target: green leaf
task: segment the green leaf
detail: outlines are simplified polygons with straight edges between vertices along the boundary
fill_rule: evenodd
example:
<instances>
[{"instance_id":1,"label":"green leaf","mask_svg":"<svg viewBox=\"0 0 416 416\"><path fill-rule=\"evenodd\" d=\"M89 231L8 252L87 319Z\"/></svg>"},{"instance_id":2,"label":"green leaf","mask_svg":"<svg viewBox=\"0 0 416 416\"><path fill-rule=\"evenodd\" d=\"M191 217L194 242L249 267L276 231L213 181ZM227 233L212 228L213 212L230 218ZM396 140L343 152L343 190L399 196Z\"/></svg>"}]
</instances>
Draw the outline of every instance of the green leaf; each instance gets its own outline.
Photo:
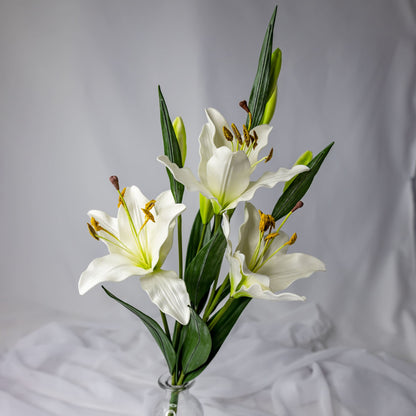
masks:
<instances>
[{"instance_id":1,"label":"green leaf","mask_svg":"<svg viewBox=\"0 0 416 416\"><path fill-rule=\"evenodd\" d=\"M200 367L196 369L185 377L184 382L190 381L196 377L206 368L216 355L227 337L245 308L251 300L251 298L245 297L239 297L241 298L233 299L231 304L221 317L217 323L211 331L212 348L208 360Z\"/></svg>"},{"instance_id":2,"label":"green leaf","mask_svg":"<svg viewBox=\"0 0 416 416\"><path fill-rule=\"evenodd\" d=\"M195 256L186 268L184 278L191 302L192 306L198 306L201 300L208 292L212 283L219 274L226 245L226 241L223 233L221 227L219 227L216 233L210 240Z\"/></svg>"},{"instance_id":3,"label":"green leaf","mask_svg":"<svg viewBox=\"0 0 416 416\"><path fill-rule=\"evenodd\" d=\"M271 62L273 38L274 26L276 17L277 7L276 5L269 23L263 42L258 64L258 68L250 95L248 107L249 106L253 118L251 126L252 128L260 124L263 117L264 110L269 97L269 88L271 75ZM249 119L247 119L247 126L249 123Z\"/></svg>"},{"instance_id":4,"label":"green leaf","mask_svg":"<svg viewBox=\"0 0 416 416\"><path fill-rule=\"evenodd\" d=\"M183 167L181 151L169 114L160 86L158 87L160 111L160 118L164 149L164 153L170 160L172 162L176 164L180 167ZM178 203L182 202L184 190L184 186L180 183L176 181L170 171L167 168L167 172L169 177L171 190L175 200Z\"/></svg>"},{"instance_id":5,"label":"green leaf","mask_svg":"<svg viewBox=\"0 0 416 416\"><path fill-rule=\"evenodd\" d=\"M308 165L310 170L297 175L295 179L281 196L277 202L273 210L272 215L276 221L288 214L296 204L306 193L312 183L313 179L334 143L332 142L316 156L312 160Z\"/></svg>"},{"instance_id":6,"label":"green leaf","mask_svg":"<svg viewBox=\"0 0 416 416\"><path fill-rule=\"evenodd\" d=\"M212 343L211 360L219 350L225 340L237 321L239 317L252 298L246 297L241 297L233 299L230 305L227 309L222 315L214 327L212 328L211 333ZM215 314L212 319L215 319ZM218 313L222 310L220 309L217 313Z\"/></svg>"},{"instance_id":7,"label":"green leaf","mask_svg":"<svg viewBox=\"0 0 416 416\"><path fill-rule=\"evenodd\" d=\"M181 335L181 343L182 347L180 360L182 371L186 374L191 372L203 365L209 357L212 344L210 332L204 321L191 309L191 317L188 325L183 328Z\"/></svg>"},{"instance_id":8,"label":"green leaf","mask_svg":"<svg viewBox=\"0 0 416 416\"><path fill-rule=\"evenodd\" d=\"M194 220L191 231L189 239L187 248L185 269L193 259L197 253L200 242L202 236L204 225L201 219L200 212L198 211ZM203 241L202 242L201 247L205 246L208 242L211 236L211 232L209 226L207 226Z\"/></svg>"},{"instance_id":9,"label":"green leaf","mask_svg":"<svg viewBox=\"0 0 416 416\"><path fill-rule=\"evenodd\" d=\"M107 295L118 302L123 306L140 318L144 324L150 332L153 337L161 350L165 358L169 368L170 373L172 373L175 366L176 360L176 355L175 351L171 342L163 330L157 322L150 317L139 310L118 298L103 286L102 287Z\"/></svg>"}]
</instances>

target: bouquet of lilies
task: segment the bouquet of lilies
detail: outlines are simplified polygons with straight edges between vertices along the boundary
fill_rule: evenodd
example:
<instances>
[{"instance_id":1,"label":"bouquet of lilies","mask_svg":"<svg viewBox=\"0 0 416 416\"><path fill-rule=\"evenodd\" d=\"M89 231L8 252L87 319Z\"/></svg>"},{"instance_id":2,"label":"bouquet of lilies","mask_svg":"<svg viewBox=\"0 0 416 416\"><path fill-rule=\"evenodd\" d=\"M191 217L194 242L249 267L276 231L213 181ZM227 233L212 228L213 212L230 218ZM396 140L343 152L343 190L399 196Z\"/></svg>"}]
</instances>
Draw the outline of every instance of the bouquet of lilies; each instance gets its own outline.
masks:
<instances>
[{"instance_id":1,"label":"bouquet of lilies","mask_svg":"<svg viewBox=\"0 0 416 416\"><path fill-rule=\"evenodd\" d=\"M310 151L303 153L292 167L268 171L254 181L251 176L261 162L271 162L273 150L266 149L277 97L277 82L281 66L281 49L272 50L272 42L276 8L267 29L260 55L258 67L248 103L244 101L239 104L245 112L246 122L240 128L227 122L216 109L206 109L207 123L203 126L199 139L199 166L197 175L184 166L186 158L186 136L183 122L179 117L172 122L162 93L159 87L160 113L164 152L158 159L167 169L171 188L150 200L135 186L121 187L116 176L109 178L118 193L118 211L116 219L99 210L90 210L88 228L92 236L106 244L109 254L92 261L79 279L79 292L83 294L98 284L106 281L119 282L131 276L138 276L142 288L160 311L160 322L120 299L103 287L107 294L140 318L148 329L163 353L170 373L172 385L181 385L193 379L203 371L214 358L244 309L253 298L276 300L304 300L302 296L284 291L292 282L326 268L319 259L302 253L288 253L289 249L296 241L296 233L290 236L282 230L290 216L303 205L301 201L331 147L332 143L314 157ZM182 216L186 207L182 202L184 190L199 192L200 208L195 217L188 241L186 255L182 248ZM285 185L270 214L263 213L250 202L258 188L272 188L279 182ZM238 243L234 248L230 236L233 212L240 203L244 203L245 217L240 227ZM178 271L164 270L163 264L172 246L175 227L177 229L179 258ZM220 277L222 261L225 256L228 264L227 274Z\"/></svg>"}]
</instances>

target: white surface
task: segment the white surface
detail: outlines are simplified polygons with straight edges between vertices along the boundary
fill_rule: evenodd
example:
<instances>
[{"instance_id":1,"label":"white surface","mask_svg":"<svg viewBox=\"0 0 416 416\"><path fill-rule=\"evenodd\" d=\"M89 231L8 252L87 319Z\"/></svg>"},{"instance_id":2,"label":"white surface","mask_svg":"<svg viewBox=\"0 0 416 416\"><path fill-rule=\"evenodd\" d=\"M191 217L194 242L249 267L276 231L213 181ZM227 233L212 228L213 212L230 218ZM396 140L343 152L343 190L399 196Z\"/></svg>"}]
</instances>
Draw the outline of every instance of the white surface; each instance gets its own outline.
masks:
<instances>
[{"instance_id":1,"label":"white surface","mask_svg":"<svg viewBox=\"0 0 416 416\"><path fill-rule=\"evenodd\" d=\"M210 367L197 380L191 391L203 403L207 416L226 416L230 415L265 416L269 415L288 416L376 415L387 416L394 414L413 416L416 410L416 365L395 359L387 354L373 354L363 349L337 348L325 349L323 345L331 326L328 320L314 304L303 304L299 309L280 319L269 322L245 322L240 324ZM149 415L159 393L156 380L165 370L160 353L153 346L153 341L143 328L126 330L114 327L69 325L51 323L19 341L13 350L0 359L0 411L2 415L24 416L29 415L93 416L104 415ZM126 318L130 325L136 322Z\"/></svg>"},{"instance_id":2,"label":"white surface","mask_svg":"<svg viewBox=\"0 0 416 416\"><path fill-rule=\"evenodd\" d=\"M20 336L54 320L58 331L83 332L63 324L74 319L103 325L125 325L126 314L98 289L80 297L77 292L77 279L92 258L103 255L106 250L89 237L85 225L88 209L99 209L115 214L116 197L107 176L118 174L123 184L139 186L147 196L157 195L168 187L165 171L155 160L163 151L158 117L157 87L160 83L172 116L182 115L188 131L188 167L197 168L197 138L205 120L203 108L211 106L219 109L229 120L241 124L244 118L236 102L248 96L256 70L259 48L275 2L268 0L153 1L65 0L1 0L0 5L0 116L1 245L0 316L1 346L10 348ZM414 192L411 185L415 172L416 149L415 144L416 10L412 0L309 0L281 0L279 6L274 44L283 50L283 69L280 77L278 107L270 140L276 151L269 168L289 167L303 150L319 151L332 140L337 141L305 200L305 206L288 225L285 231L299 233L296 249L316 256L326 263L327 271L296 283L291 289L318 304L334 324L327 343L332 348L347 347L365 361L370 357L361 348L415 362L416 314ZM242 320L283 315L304 306L253 301ZM118 294L156 317L156 312L133 278L121 284L109 286ZM260 191L253 202L270 213L279 192ZM189 208L184 220L185 234L189 231L198 202L197 195L187 194L185 201ZM380 368L396 368L405 378L412 365L396 367L396 360L379 361ZM348 358L347 350L337 350L336 363ZM55 363L65 367L65 349ZM52 352L61 339L48 338ZM176 269L176 257L174 252L167 264ZM28 378L29 390L37 386L36 378ZM370 382L361 389L370 398ZM23 342L37 343L36 333ZM4 389L1 404L9 403ZM349 368L359 380L364 376ZM57 407L51 414L62 414ZM25 387L17 383L16 392Z\"/></svg>"}]
</instances>

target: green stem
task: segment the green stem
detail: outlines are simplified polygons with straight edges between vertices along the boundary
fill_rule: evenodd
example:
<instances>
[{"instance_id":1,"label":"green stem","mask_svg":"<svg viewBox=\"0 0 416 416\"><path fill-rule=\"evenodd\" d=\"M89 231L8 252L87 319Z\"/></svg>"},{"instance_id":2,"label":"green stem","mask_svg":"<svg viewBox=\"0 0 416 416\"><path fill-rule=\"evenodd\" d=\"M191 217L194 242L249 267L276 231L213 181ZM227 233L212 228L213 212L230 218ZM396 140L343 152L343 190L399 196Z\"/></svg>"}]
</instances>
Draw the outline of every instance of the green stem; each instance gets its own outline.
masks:
<instances>
[{"instance_id":1,"label":"green stem","mask_svg":"<svg viewBox=\"0 0 416 416\"><path fill-rule=\"evenodd\" d=\"M203 317L204 322L206 322L211 314L215 309L219 302L219 300L224 289L226 287L229 276L227 275L222 284L219 288L216 294L215 293L215 291L211 292L216 295L215 296L212 300L210 299L205 310Z\"/></svg>"},{"instance_id":2,"label":"green stem","mask_svg":"<svg viewBox=\"0 0 416 416\"><path fill-rule=\"evenodd\" d=\"M201 236L197 250L197 254L199 252L202 247L203 242L205 237L207 226L209 224L205 223L207 224L203 224L203 228L202 231Z\"/></svg>"},{"instance_id":3,"label":"green stem","mask_svg":"<svg viewBox=\"0 0 416 416\"><path fill-rule=\"evenodd\" d=\"M169 340L171 340L171 336L167 320L166 316L164 312L160 311L161 316L163 324L165 331L166 334Z\"/></svg>"},{"instance_id":4,"label":"green stem","mask_svg":"<svg viewBox=\"0 0 416 416\"><path fill-rule=\"evenodd\" d=\"M225 304L219 311L215 316L208 326L209 330L211 331L229 307L233 301L234 299L230 297Z\"/></svg>"},{"instance_id":5,"label":"green stem","mask_svg":"<svg viewBox=\"0 0 416 416\"><path fill-rule=\"evenodd\" d=\"M183 259L182 240L182 218L181 214L178 218L178 243L179 263L179 276L182 280L183 276Z\"/></svg>"}]
</instances>

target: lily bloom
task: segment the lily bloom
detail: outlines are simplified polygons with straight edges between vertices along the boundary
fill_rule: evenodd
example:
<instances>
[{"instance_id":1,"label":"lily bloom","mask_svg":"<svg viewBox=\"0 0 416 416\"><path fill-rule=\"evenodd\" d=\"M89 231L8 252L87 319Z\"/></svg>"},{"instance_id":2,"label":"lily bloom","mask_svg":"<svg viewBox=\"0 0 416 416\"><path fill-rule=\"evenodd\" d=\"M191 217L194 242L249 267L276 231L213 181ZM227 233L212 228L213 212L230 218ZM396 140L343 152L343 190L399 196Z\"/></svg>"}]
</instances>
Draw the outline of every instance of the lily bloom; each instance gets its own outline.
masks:
<instances>
[{"instance_id":1,"label":"lily bloom","mask_svg":"<svg viewBox=\"0 0 416 416\"><path fill-rule=\"evenodd\" d=\"M112 217L101 211L96 210L88 211L91 221L88 225L91 235L95 238L104 242L110 254L93 260L81 275L79 282L79 291L82 295L99 283L107 281L120 282L133 275L140 276L141 287L146 291L152 302L156 304L161 311L171 316L185 326L188 322L190 317L189 306L190 302L184 281L180 279L174 271L161 270L161 268L172 246L175 223L176 218L186 209L184 204L176 204L170 191L163 192L154 200L147 199L136 186L131 186L119 192L119 208L117 218Z\"/></svg>"},{"instance_id":2,"label":"lily bloom","mask_svg":"<svg viewBox=\"0 0 416 416\"><path fill-rule=\"evenodd\" d=\"M304 300L305 298L293 293L283 292L291 283L298 279L310 276L314 271L325 271L325 265L318 258L302 253L287 254L288 247L296 241L296 233L291 238L279 229L275 232L271 232L275 225L273 217L260 212L250 203L245 204L245 220L240 228L239 241L234 254L232 250L232 244L229 239L230 227L228 218L224 214L223 228L227 243L226 256L230 265L229 273L231 286L231 296L235 298L242 296L275 300Z\"/></svg>"},{"instance_id":3,"label":"lily bloom","mask_svg":"<svg viewBox=\"0 0 416 416\"><path fill-rule=\"evenodd\" d=\"M273 150L265 157L258 159L260 151L267 145L268 137L272 127L268 125L260 125L250 131L243 125L243 135L233 123L230 127L222 115L216 109L206 109L208 123L204 125L199 138L200 148L199 147L200 161L198 170L199 181L189 168L181 168L171 162L167 156L159 156L158 160L170 170L177 181L183 184L188 190L199 192L211 200L216 214L235 208L240 201L248 201L253 197L256 190L261 187L273 188L278 182L285 182L302 172L309 170L308 166L298 165L290 169L281 168L275 172L266 172L257 181L250 181L250 176L261 161L267 162L271 159Z\"/></svg>"}]
</instances>

